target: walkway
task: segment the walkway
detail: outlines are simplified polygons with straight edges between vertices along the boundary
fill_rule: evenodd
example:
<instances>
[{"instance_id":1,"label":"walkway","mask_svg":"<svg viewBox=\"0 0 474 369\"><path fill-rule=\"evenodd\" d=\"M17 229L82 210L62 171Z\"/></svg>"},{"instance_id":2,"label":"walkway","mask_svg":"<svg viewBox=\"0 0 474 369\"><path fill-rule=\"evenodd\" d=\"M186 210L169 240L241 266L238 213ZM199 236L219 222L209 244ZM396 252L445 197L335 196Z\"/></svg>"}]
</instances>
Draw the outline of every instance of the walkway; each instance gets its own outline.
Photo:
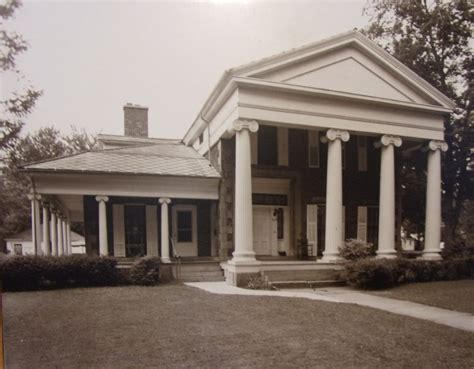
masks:
<instances>
[{"instance_id":1,"label":"walkway","mask_svg":"<svg viewBox=\"0 0 474 369\"><path fill-rule=\"evenodd\" d=\"M386 311L396 314L403 315L425 320L471 332L474 332L474 316L467 313L459 312L401 300L394 299L371 295L346 287L331 287L318 289L314 290L310 289L296 289L276 291L258 290L251 290L235 287L230 285L225 282L197 282L195 283L186 283L186 285L199 288L208 292L218 294L289 297L306 298L308 299L339 303L350 303Z\"/></svg>"}]
</instances>

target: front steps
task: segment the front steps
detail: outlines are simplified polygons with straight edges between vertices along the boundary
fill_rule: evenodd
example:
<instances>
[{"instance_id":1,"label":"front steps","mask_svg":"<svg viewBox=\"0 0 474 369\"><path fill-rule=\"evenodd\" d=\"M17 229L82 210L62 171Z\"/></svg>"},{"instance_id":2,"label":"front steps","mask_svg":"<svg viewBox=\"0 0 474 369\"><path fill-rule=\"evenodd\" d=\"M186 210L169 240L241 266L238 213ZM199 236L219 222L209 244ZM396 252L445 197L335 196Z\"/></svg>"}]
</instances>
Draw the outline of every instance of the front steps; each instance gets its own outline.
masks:
<instances>
[{"instance_id":1,"label":"front steps","mask_svg":"<svg viewBox=\"0 0 474 369\"><path fill-rule=\"evenodd\" d=\"M262 271L262 276L270 282L272 286L278 289L301 288L320 288L334 286L340 286L344 285L344 281L341 278L339 268L325 268L323 269L311 269L289 270L266 270Z\"/></svg>"},{"instance_id":2,"label":"front steps","mask_svg":"<svg viewBox=\"0 0 474 369\"><path fill-rule=\"evenodd\" d=\"M219 262L212 259L202 259L190 260L182 259L179 267L176 260L174 263L173 268L173 274L176 279L185 282L207 282L224 281L224 273L220 266Z\"/></svg>"}]
</instances>

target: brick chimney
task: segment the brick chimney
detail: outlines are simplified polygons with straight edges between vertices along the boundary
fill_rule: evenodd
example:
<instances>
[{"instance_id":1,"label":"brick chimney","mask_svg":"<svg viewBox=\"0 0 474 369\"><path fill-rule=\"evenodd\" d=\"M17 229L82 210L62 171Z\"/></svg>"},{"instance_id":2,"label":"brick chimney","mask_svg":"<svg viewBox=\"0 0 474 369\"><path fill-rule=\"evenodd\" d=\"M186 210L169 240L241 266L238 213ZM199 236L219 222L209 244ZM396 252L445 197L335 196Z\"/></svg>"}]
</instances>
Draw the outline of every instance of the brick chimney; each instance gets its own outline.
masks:
<instances>
[{"instance_id":1,"label":"brick chimney","mask_svg":"<svg viewBox=\"0 0 474 369\"><path fill-rule=\"evenodd\" d=\"M143 106L128 103L123 106L124 114L124 130L125 136L138 137L148 137L148 108Z\"/></svg>"}]
</instances>

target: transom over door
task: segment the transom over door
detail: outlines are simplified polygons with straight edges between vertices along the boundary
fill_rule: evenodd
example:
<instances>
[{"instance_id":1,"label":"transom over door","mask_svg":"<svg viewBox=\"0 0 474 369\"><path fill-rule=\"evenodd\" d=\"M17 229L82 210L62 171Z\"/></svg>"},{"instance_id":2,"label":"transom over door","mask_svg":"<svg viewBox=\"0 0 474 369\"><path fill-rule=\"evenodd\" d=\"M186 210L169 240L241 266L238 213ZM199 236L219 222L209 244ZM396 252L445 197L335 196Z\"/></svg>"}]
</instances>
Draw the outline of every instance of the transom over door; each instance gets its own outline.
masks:
<instances>
[{"instance_id":1,"label":"transom over door","mask_svg":"<svg viewBox=\"0 0 474 369\"><path fill-rule=\"evenodd\" d=\"M198 256L197 231L197 215L196 206L192 205L175 205L172 209L172 235L174 246L179 256Z\"/></svg>"}]
</instances>

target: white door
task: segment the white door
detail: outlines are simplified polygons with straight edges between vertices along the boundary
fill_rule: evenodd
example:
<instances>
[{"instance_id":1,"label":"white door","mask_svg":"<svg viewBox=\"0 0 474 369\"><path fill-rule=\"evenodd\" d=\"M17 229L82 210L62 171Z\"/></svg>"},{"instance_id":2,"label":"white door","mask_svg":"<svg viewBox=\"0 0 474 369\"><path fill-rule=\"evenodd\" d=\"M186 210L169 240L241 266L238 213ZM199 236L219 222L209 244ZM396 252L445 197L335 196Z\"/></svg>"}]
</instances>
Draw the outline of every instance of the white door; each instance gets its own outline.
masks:
<instances>
[{"instance_id":1,"label":"white door","mask_svg":"<svg viewBox=\"0 0 474 369\"><path fill-rule=\"evenodd\" d=\"M195 205L174 205L172 208L172 236L175 248L179 256L198 256L197 229L197 213Z\"/></svg>"},{"instance_id":2,"label":"white door","mask_svg":"<svg viewBox=\"0 0 474 369\"><path fill-rule=\"evenodd\" d=\"M253 227L254 249L256 255L272 255L272 217L271 208L264 206L253 206Z\"/></svg>"}]
</instances>

